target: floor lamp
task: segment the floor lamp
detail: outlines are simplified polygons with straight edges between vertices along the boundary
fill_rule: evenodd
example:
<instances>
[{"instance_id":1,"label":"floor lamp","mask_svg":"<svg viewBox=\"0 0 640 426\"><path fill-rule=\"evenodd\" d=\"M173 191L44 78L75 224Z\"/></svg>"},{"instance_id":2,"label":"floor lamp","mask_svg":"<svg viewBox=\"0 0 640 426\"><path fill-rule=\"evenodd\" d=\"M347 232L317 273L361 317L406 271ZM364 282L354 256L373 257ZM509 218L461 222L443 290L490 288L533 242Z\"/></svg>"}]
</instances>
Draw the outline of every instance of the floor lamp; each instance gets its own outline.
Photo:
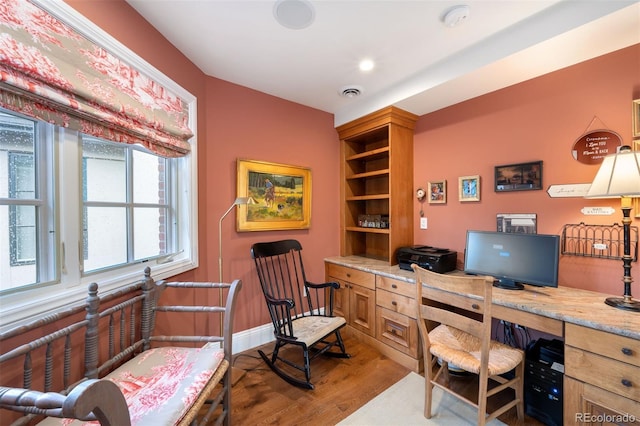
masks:
<instances>
[{"instance_id":1,"label":"floor lamp","mask_svg":"<svg viewBox=\"0 0 640 426\"><path fill-rule=\"evenodd\" d=\"M219 221L218 233L219 237L219 282L222 283L223 279L222 234L222 223L226 216L237 206L242 205L255 204L255 201L250 197L237 197L233 203L225 212L221 217ZM231 377L232 386L244 376L245 371L232 366ZM219 301L221 307L224 302L223 288L219 288ZM221 316L220 323L220 336L222 336L224 327L223 319Z\"/></svg>"},{"instance_id":2,"label":"floor lamp","mask_svg":"<svg viewBox=\"0 0 640 426\"><path fill-rule=\"evenodd\" d=\"M630 147L625 145L620 148L619 152L605 157L585 198L621 198L621 209L623 213L623 231L624 239L623 270L624 293L622 297L612 297L605 300L606 304L617 308L636 312L640 312L640 301L634 300L631 293L631 264L632 260L630 247L631 197L640 197L640 152L633 152Z\"/></svg>"}]
</instances>

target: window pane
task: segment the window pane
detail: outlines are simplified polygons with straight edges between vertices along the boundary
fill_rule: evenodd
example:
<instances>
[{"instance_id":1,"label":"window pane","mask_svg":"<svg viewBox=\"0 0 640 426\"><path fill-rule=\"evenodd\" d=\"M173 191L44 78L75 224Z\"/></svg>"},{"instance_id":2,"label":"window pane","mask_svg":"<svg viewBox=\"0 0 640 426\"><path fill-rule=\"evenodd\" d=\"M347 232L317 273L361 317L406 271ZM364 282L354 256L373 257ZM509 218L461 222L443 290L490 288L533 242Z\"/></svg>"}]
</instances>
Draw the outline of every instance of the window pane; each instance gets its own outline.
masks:
<instances>
[{"instance_id":1,"label":"window pane","mask_svg":"<svg viewBox=\"0 0 640 426\"><path fill-rule=\"evenodd\" d=\"M11 205L9 211L9 236L11 256L11 265L16 266L26 263L36 263L36 240L37 236L36 223L36 207L32 205ZM19 153L9 152L9 198L31 200L35 200L35 171L33 161L33 153Z\"/></svg>"},{"instance_id":2,"label":"window pane","mask_svg":"<svg viewBox=\"0 0 640 426\"><path fill-rule=\"evenodd\" d=\"M9 153L10 169L9 183L10 189L10 198L25 199L35 199L35 171L33 161L33 152L17 154L12 152Z\"/></svg>"},{"instance_id":3,"label":"window pane","mask_svg":"<svg viewBox=\"0 0 640 426\"><path fill-rule=\"evenodd\" d=\"M85 201L120 202L126 202L126 147L104 142L92 140L88 140L85 138L83 142L83 197Z\"/></svg>"},{"instance_id":4,"label":"window pane","mask_svg":"<svg viewBox=\"0 0 640 426\"><path fill-rule=\"evenodd\" d=\"M134 208L134 254L135 260L143 259L164 254L166 253L166 227L165 223L166 215L166 209L150 208Z\"/></svg>"},{"instance_id":5,"label":"window pane","mask_svg":"<svg viewBox=\"0 0 640 426\"><path fill-rule=\"evenodd\" d=\"M30 257L33 261L35 250L35 230L32 228L23 229L19 231L18 228L9 228L8 225L9 209L15 206L0 205L0 226L4 234L8 228L12 237L6 239L15 243L11 245L11 250L5 250L6 245L2 245L3 249L0 252L0 291L35 283L37 282L37 271L35 262L18 262L13 260L22 256ZM35 207L29 206L19 206L23 208L35 210Z\"/></svg>"},{"instance_id":6,"label":"window pane","mask_svg":"<svg viewBox=\"0 0 640 426\"><path fill-rule=\"evenodd\" d=\"M166 160L150 153L134 150L133 153L133 202L137 204L144 203L163 204L166 202L164 193L165 185L164 181L165 177Z\"/></svg>"},{"instance_id":7,"label":"window pane","mask_svg":"<svg viewBox=\"0 0 640 426\"><path fill-rule=\"evenodd\" d=\"M88 272L115 265L127 263L127 228L126 209L122 207L86 207L86 237L87 241L86 250L86 258L84 262L84 271Z\"/></svg>"},{"instance_id":8,"label":"window pane","mask_svg":"<svg viewBox=\"0 0 640 426\"><path fill-rule=\"evenodd\" d=\"M36 257L36 206L10 206L10 241L12 242L11 259L12 265L28 262L35 263Z\"/></svg>"},{"instance_id":9,"label":"window pane","mask_svg":"<svg viewBox=\"0 0 640 426\"><path fill-rule=\"evenodd\" d=\"M36 283L38 282L38 272L37 255L38 239L37 216L40 200L38 200L36 180L37 172L34 164L37 142L36 122L5 111L0 111L0 198L8 199L0 208L0 241L7 242L0 245L0 291Z\"/></svg>"}]
</instances>

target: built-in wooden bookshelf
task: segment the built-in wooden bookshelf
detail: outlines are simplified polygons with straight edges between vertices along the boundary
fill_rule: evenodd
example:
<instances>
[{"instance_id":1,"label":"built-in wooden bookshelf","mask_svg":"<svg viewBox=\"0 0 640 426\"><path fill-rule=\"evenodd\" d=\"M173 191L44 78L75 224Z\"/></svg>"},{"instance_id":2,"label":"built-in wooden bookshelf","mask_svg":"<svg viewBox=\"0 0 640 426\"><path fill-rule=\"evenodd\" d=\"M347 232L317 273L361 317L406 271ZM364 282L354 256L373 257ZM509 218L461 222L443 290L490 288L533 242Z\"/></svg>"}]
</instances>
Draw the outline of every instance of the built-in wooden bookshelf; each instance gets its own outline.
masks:
<instances>
[{"instance_id":1,"label":"built-in wooden bookshelf","mask_svg":"<svg viewBox=\"0 0 640 426\"><path fill-rule=\"evenodd\" d=\"M399 247L411 245L413 240L413 141L414 127L418 116L394 107L388 107L361 118L337 127L341 143L341 256L355 255L385 260L392 264L397 263L395 253ZM380 227L363 226L362 217L373 218L383 223Z\"/></svg>"}]
</instances>

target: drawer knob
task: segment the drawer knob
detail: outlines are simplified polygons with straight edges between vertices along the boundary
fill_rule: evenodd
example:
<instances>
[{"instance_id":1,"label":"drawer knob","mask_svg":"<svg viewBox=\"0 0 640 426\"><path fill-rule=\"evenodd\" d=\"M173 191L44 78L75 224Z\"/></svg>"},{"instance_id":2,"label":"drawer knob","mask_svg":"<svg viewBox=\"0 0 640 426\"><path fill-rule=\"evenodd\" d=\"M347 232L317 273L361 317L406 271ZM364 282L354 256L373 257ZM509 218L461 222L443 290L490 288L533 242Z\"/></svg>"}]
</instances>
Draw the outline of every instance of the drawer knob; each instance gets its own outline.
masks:
<instances>
[{"instance_id":1,"label":"drawer knob","mask_svg":"<svg viewBox=\"0 0 640 426\"><path fill-rule=\"evenodd\" d=\"M396 307L397 303L396 301L392 301L391 303L394 307L395 305Z\"/></svg>"},{"instance_id":2,"label":"drawer knob","mask_svg":"<svg viewBox=\"0 0 640 426\"><path fill-rule=\"evenodd\" d=\"M622 379L621 382L623 386L628 387L632 387L632 382L630 380L626 379Z\"/></svg>"},{"instance_id":3,"label":"drawer knob","mask_svg":"<svg viewBox=\"0 0 640 426\"><path fill-rule=\"evenodd\" d=\"M398 288L396 284L392 284L392 286L391 287L395 289L397 289Z\"/></svg>"},{"instance_id":4,"label":"drawer knob","mask_svg":"<svg viewBox=\"0 0 640 426\"><path fill-rule=\"evenodd\" d=\"M629 348L622 348L621 350L624 355L628 355L629 356L633 354L633 350Z\"/></svg>"},{"instance_id":5,"label":"drawer knob","mask_svg":"<svg viewBox=\"0 0 640 426\"><path fill-rule=\"evenodd\" d=\"M345 275L349 278L351 278L351 275L352 274L348 273Z\"/></svg>"},{"instance_id":6,"label":"drawer knob","mask_svg":"<svg viewBox=\"0 0 640 426\"><path fill-rule=\"evenodd\" d=\"M474 303L473 305L472 303L472 308L475 309L480 309L480 306L478 304Z\"/></svg>"}]
</instances>

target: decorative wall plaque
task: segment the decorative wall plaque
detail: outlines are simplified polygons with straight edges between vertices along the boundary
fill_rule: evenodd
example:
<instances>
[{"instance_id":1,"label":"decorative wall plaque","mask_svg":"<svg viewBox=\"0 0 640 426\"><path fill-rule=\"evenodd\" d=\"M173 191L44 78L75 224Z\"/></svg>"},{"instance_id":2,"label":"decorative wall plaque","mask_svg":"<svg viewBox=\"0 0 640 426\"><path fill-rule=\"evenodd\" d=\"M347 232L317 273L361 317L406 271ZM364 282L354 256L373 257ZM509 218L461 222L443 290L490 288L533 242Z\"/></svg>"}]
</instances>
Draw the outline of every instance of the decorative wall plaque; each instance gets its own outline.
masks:
<instances>
[{"instance_id":1,"label":"decorative wall plaque","mask_svg":"<svg viewBox=\"0 0 640 426\"><path fill-rule=\"evenodd\" d=\"M586 132L575 141L572 150L572 155L578 162L589 165L600 164L603 160L605 156L616 153L618 149L622 144L622 139L618 133L612 131L600 129Z\"/></svg>"},{"instance_id":2,"label":"decorative wall plaque","mask_svg":"<svg viewBox=\"0 0 640 426\"><path fill-rule=\"evenodd\" d=\"M612 215L615 211L615 209L611 207L585 207L581 209L581 213L585 215Z\"/></svg>"},{"instance_id":3,"label":"decorative wall plaque","mask_svg":"<svg viewBox=\"0 0 640 426\"><path fill-rule=\"evenodd\" d=\"M561 198L580 197L584 197L587 193L591 185L590 183L586 183L582 184L570 184L550 185L547 191L548 195L552 198Z\"/></svg>"}]
</instances>

